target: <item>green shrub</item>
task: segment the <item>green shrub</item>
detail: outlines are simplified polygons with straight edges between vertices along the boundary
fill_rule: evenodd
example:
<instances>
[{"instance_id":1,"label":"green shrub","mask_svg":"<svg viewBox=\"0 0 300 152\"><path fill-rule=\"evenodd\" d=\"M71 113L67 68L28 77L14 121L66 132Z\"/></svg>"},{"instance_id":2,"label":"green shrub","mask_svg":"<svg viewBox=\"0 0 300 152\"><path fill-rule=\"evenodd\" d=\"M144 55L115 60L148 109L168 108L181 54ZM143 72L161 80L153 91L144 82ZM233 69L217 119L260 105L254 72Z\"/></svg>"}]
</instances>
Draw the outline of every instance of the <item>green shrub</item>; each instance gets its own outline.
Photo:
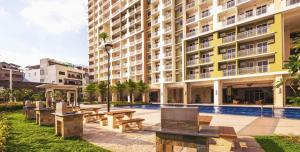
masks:
<instances>
[{"instance_id":1,"label":"green shrub","mask_svg":"<svg viewBox=\"0 0 300 152\"><path fill-rule=\"evenodd\" d=\"M8 134L8 122L4 115L5 114L0 114L0 152L5 151L5 146Z\"/></svg>"},{"instance_id":2,"label":"green shrub","mask_svg":"<svg viewBox=\"0 0 300 152\"><path fill-rule=\"evenodd\" d=\"M4 103L0 104L0 112L9 111L15 111L23 109L23 103L21 102L7 102L9 103Z\"/></svg>"},{"instance_id":3,"label":"green shrub","mask_svg":"<svg viewBox=\"0 0 300 152\"><path fill-rule=\"evenodd\" d=\"M139 101L131 103L130 103L126 101L114 101L113 100L112 105L116 107L118 106L122 106L137 105L147 105L152 103L147 103Z\"/></svg>"}]
</instances>

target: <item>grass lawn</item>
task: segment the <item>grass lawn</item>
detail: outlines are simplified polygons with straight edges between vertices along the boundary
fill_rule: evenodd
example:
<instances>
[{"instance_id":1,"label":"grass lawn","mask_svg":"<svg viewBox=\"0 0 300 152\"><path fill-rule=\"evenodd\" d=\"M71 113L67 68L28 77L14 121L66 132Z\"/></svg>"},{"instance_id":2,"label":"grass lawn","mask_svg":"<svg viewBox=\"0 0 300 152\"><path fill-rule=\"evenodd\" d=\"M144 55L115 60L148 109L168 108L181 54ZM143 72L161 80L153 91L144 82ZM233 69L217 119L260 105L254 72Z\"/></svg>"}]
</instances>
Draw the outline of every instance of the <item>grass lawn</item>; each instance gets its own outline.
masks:
<instances>
[{"instance_id":1,"label":"grass lawn","mask_svg":"<svg viewBox=\"0 0 300 152\"><path fill-rule=\"evenodd\" d=\"M296 137L278 136L258 136L260 137L256 137L256 140L266 152L300 152L300 137Z\"/></svg>"},{"instance_id":2,"label":"grass lawn","mask_svg":"<svg viewBox=\"0 0 300 152\"><path fill-rule=\"evenodd\" d=\"M54 127L40 127L33 122L35 121L31 121L25 120L24 114L18 113L8 113L7 116L11 127L9 131L9 135L6 147L6 152L35 152L39 151L48 152L63 152L68 151L72 152L76 151L85 152L106 152L107 150L101 148L91 144L84 140L77 138L72 138L64 140L60 137L55 136L54 133L55 132Z\"/></svg>"}]
</instances>

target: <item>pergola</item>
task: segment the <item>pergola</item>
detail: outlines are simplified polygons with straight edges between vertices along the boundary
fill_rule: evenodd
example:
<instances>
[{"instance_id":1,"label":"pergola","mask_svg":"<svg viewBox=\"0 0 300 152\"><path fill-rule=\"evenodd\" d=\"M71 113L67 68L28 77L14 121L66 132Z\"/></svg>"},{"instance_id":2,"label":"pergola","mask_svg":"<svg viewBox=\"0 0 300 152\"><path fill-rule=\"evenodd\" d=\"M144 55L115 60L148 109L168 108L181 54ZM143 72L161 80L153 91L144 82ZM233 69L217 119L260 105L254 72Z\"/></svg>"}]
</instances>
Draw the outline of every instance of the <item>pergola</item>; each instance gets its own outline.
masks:
<instances>
[{"instance_id":1,"label":"pergola","mask_svg":"<svg viewBox=\"0 0 300 152\"><path fill-rule=\"evenodd\" d=\"M42 85L37 86L37 88L41 88L45 89L45 95L47 106L49 107L48 103L54 103L55 101L53 94L54 96L55 91L59 91L66 92L67 97L67 101L66 102L70 105L75 106L79 105L78 102L78 92L79 86L70 85L52 84L44 84Z\"/></svg>"}]
</instances>

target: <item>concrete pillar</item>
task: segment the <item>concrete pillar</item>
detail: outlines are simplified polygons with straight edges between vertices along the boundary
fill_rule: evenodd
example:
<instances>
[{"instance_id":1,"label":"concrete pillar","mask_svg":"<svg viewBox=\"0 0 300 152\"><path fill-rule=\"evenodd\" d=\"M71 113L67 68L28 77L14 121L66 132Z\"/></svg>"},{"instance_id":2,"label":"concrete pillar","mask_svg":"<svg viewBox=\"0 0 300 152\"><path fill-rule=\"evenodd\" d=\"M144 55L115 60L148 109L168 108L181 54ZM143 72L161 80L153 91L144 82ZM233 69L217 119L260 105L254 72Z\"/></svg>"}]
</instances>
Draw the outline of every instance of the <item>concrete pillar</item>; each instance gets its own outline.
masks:
<instances>
[{"instance_id":1,"label":"concrete pillar","mask_svg":"<svg viewBox=\"0 0 300 152\"><path fill-rule=\"evenodd\" d=\"M274 99L274 106L277 107L284 107L285 103L285 84L281 85L281 86L277 88L278 87L274 87L273 91ZM281 81L282 79L283 81L283 76L281 75L277 76L275 76L274 82L275 84Z\"/></svg>"},{"instance_id":2,"label":"concrete pillar","mask_svg":"<svg viewBox=\"0 0 300 152\"><path fill-rule=\"evenodd\" d=\"M112 101L118 101L118 94L116 93L112 93Z\"/></svg>"},{"instance_id":3,"label":"concrete pillar","mask_svg":"<svg viewBox=\"0 0 300 152\"><path fill-rule=\"evenodd\" d=\"M191 103L191 88L190 83L186 83L184 84L183 93L183 102L184 104L188 104Z\"/></svg>"},{"instance_id":4,"label":"concrete pillar","mask_svg":"<svg viewBox=\"0 0 300 152\"><path fill-rule=\"evenodd\" d=\"M149 92L145 92L145 94L144 92L142 96L142 100L144 103L148 103L149 101Z\"/></svg>"},{"instance_id":5,"label":"concrete pillar","mask_svg":"<svg viewBox=\"0 0 300 152\"><path fill-rule=\"evenodd\" d=\"M219 80L215 80L214 83L214 105L222 105L223 101L223 95L222 82Z\"/></svg>"},{"instance_id":6,"label":"concrete pillar","mask_svg":"<svg viewBox=\"0 0 300 152\"><path fill-rule=\"evenodd\" d=\"M69 106L71 103L70 98L71 100L71 94L68 90L67 93L67 102Z\"/></svg>"},{"instance_id":7,"label":"concrete pillar","mask_svg":"<svg viewBox=\"0 0 300 152\"><path fill-rule=\"evenodd\" d=\"M160 85L160 102L161 104L165 104L168 103L168 90L166 84L162 83Z\"/></svg>"}]
</instances>

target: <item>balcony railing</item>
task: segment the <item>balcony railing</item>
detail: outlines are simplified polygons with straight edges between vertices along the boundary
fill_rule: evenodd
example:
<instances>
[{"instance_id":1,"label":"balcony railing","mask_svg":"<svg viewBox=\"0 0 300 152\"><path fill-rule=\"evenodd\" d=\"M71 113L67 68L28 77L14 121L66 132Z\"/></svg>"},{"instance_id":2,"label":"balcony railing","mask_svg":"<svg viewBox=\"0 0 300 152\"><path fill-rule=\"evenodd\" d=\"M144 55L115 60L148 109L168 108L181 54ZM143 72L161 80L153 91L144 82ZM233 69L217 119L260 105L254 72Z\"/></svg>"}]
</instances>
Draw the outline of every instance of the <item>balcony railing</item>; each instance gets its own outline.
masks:
<instances>
[{"instance_id":1,"label":"balcony railing","mask_svg":"<svg viewBox=\"0 0 300 152\"><path fill-rule=\"evenodd\" d=\"M190 17L187 19L187 24L190 23L194 22L196 19L196 17L194 16Z\"/></svg>"},{"instance_id":2,"label":"balcony railing","mask_svg":"<svg viewBox=\"0 0 300 152\"><path fill-rule=\"evenodd\" d=\"M230 19L222 21L222 25L225 26L230 25L235 23L235 18L231 18L233 19Z\"/></svg>"},{"instance_id":3,"label":"balcony railing","mask_svg":"<svg viewBox=\"0 0 300 152\"><path fill-rule=\"evenodd\" d=\"M210 78L211 74L210 72L206 72L204 73L200 73L200 78Z\"/></svg>"},{"instance_id":4,"label":"balcony railing","mask_svg":"<svg viewBox=\"0 0 300 152\"><path fill-rule=\"evenodd\" d=\"M189 74L188 77L189 80L195 80L196 78L196 74Z\"/></svg>"},{"instance_id":5,"label":"balcony railing","mask_svg":"<svg viewBox=\"0 0 300 152\"><path fill-rule=\"evenodd\" d=\"M236 74L236 70L234 69L230 69L232 70L223 70L223 76L235 76Z\"/></svg>"},{"instance_id":6,"label":"balcony railing","mask_svg":"<svg viewBox=\"0 0 300 152\"><path fill-rule=\"evenodd\" d=\"M190 37L196 35L198 32L197 28L196 30L188 32L187 35L187 37Z\"/></svg>"},{"instance_id":7,"label":"balcony railing","mask_svg":"<svg viewBox=\"0 0 300 152\"><path fill-rule=\"evenodd\" d=\"M202 49L207 48L211 46L211 43L209 42L203 42L205 43L200 43L200 49Z\"/></svg>"},{"instance_id":8,"label":"balcony railing","mask_svg":"<svg viewBox=\"0 0 300 152\"><path fill-rule=\"evenodd\" d=\"M171 82L172 81L172 77L166 77L165 80L165 82Z\"/></svg>"},{"instance_id":9,"label":"balcony railing","mask_svg":"<svg viewBox=\"0 0 300 152\"><path fill-rule=\"evenodd\" d=\"M167 57L169 57L173 54L170 52L165 52L164 56Z\"/></svg>"},{"instance_id":10,"label":"balcony railing","mask_svg":"<svg viewBox=\"0 0 300 152\"><path fill-rule=\"evenodd\" d=\"M209 63L211 61L210 58L211 57L204 57L206 58L202 58L200 59L201 63Z\"/></svg>"},{"instance_id":11,"label":"balcony railing","mask_svg":"<svg viewBox=\"0 0 300 152\"><path fill-rule=\"evenodd\" d=\"M255 36L261 35L269 32L269 27L265 27L261 28L257 28L252 30L245 31L240 33L238 33L238 39L242 39Z\"/></svg>"},{"instance_id":12,"label":"balcony railing","mask_svg":"<svg viewBox=\"0 0 300 152\"><path fill-rule=\"evenodd\" d=\"M155 83L159 83L159 79L154 79L150 82Z\"/></svg>"},{"instance_id":13,"label":"balcony railing","mask_svg":"<svg viewBox=\"0 0 300 152\"><path fill-rule=\"evenodd\" d=\"M236 57L236 53L234 52L230 53L228 53L222 54L222 59L225 60L232 59Z\"/></svg>"},{"instance_id":14,"label":"balcony railing","mask_svg":"<svg viewBox=\"0 0 300 152\"><path fill-rule=\"evenodd\" d=\"M268 51L268 47L256 47L258 48L245 49L238 51L238 53L239 57L243 57L248 56L261 54L269 52Z\"/></svg>"},{"instance_id":15,"label":"balcony railing","mask_svg":"<svg viewBox=\"0 0 300 152\"><path fill-rule=\"evenodd\" d=\"M188 66L196 65L197 61L195 59L193 60L188 60L187 63Z\"/></svg>"},{"instance_id":16,"label":"balcony railing","mask_svg":"<svg viewBox=\"0 0 300 152\"><path fill-rule=\"evenodd\" d=\"M261 66L257 66L249 67L239 68L239 74L250 74L261 73L268 72L268 65L263 65Z\"/></svg>"},{"instance_id":17,"label":"balcony railing","mask_svg":"<svg viewBox=\"0 0 300 152\"><path fill-rule=\"evenodd\" d=\"M235 36L233 35L229 36L227 36L222 38L222 43L228 43L234 41L235 41Z\"/></svg>"},{"instance_id":18,"label":"balcony railing","mask_svg":"<svg viewBox=\"0 0 300 152\"><path fill-rule=\"evenodd\" d=\"M270 11L270 7L269 9L270 6L267 6L267 8L260 11L254 10L250 13L249 11L249 13L245 13L238 16L238 20L241 21L246 19L249 18L256 16L257 16L268 13Z\"/></svg>"},{"instance_id":19,"label":"balcony railing","mask_svg":"<svg viewBox=\"0 0 300 152\"><path fill-rule=\"evenodd\" d=\"M164 43L165 45L170 44L172 43L172 39L166 39L168 40L164 40Z\"/></svg>"},{"instance_id":20,"label":"balcony railing","mask_svg":"<svg viewBox=\"0 0 300 152\"><path fill-rule=\"evenodd\" d=\"M164 4L164 7L168 7L171 3L171 0L168 0L170 1L166 1Z\"/></svg>"},{"instance_id":21,"label":"balcony railing","mask_svg":"<svg viewBox=\"0 0 300 152\"><path fill-rule=\"evenodd\" d=\"M153 48L158 48L159 46L158 42L157 44L153 44Z\"/></svg>"},{"instance_id":22,"label":"balcony railing","mask_svg":"<svg viewBox=\"0 0 300 152\"><path fill-rule=\"evenodd\" d=\"M153 59L159 59L159 55L153 55L153 57L152 55Z\"/></svg>"},{"instance_id":23,"label":"balcony railing","mask_svg":"<svg viewBox=\"0 0 300 152\"><path fill-rule=\"evenodd\" d=\"M287 0L286 5L288 6L300 3L300 0Z\"/></svg>"},{"instance_id":24,"label":"balcony railing","mask_svg":"<svg viewBox=\"0 0 300 152\"><path fill-rule=\"evenodd\" d=\"M202 12L200 15L201 18L204 18L211 15L210 11L204 11L206 12Z\"/></svg>"},{"instance_id":25,"label":"balcony railing","mask_svg":"<svg viewBox=\"0 0 300 152\"><path fill-rule=\"evenodd\" d=\"M193 46L188 46L187 48L187 52L191 52L196 50L196 45L191 45Z\"/></svg>"}]
</instances>

